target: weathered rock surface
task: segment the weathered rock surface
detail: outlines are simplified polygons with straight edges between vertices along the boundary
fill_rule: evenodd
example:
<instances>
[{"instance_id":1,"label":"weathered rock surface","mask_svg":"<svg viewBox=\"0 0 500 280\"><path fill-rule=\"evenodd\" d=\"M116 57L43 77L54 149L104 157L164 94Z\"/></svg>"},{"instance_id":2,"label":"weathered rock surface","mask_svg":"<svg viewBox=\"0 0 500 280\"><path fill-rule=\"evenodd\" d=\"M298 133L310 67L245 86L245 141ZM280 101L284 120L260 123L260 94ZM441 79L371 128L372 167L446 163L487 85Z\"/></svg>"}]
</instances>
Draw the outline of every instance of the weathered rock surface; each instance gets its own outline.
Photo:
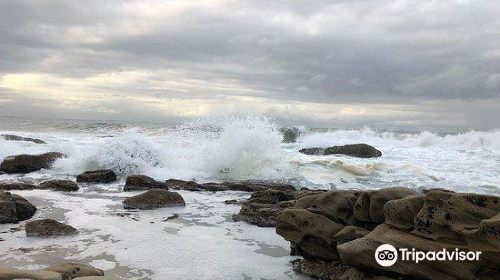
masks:
<instances>
[{"instance_id":1,"label":"weathered rock surface","mask_svg":"<svg viewBox=\"0 0 500 280\"><path fill-rule=\"evenodd\" d=\"M349 145L337 146L329 147L324 149L322 148L307 148L299 150L299 152L304 154L311 155L326 155L339 154L351 156L355 157L368 158L378 157L382 156L382 152L378 150L372 146L365 144L351 144Z\"/></svg>"},{"instance_id":2,"label":"weathered rock surface","mask_svg":"<svg viewBox=\"0 0 500 280\"><path fill-rule=\"evenodd\" d=\"M175 192L171 192L163 189L152 189L142 194L135 196L127 198L123 201L124 208L129 209L153 209L165 207L170 207L185 206L185 202L181 195Z\"/></svg>"},{"instance_id":3,"label":"weathered rock surface","mask_svg":"<svg viewBox=\"0 0 500 280\"><path fill-rule=\"evenodd\" d=\"M69 180L49 180L51 181L46 181L41 183L37 188L40 189L48 189L52 190L70 192L79 190L79 186L74 182Z\"/></svg>"},{"instance_id":4,"label":"weathered rock surface","mask_svg":"<svg viewBox=\"0 0 500 280\"><path fill-rule=\"evenodd\" d=\"M355 204L360 194L360 191L341 190L336 191L332 191L326 192L318 196L314 202L308 210L312 212L317 213L323 215L336 222L346 225L350 224L354 224L353 209Z\"/></svg>"},{"instance_id":5,"label":"weathered rock surface","mask_svg":"<svg viewBox=\"0 0 500 280\"><path fill-rule=\"evenodd\" d=\"M413 230L415 226L414 225L414 220L417 215L422 208L424 204L424 195L420 195L413 195L403 198L399 199L391 200L384 204L384 209L385 223L404 230Z\"/></svg>"},{"instance_id":6,"label":"weathered rock surface","mask_svg":"<svg viewBox=\"0 0 500 280\"><path fill-rule=\"evenodd\" d=\"M23 279L38 280L64 280L61 274L55 272L44 270L26 270L10 269L6 269L0 268L0 280L19 280Z\"/></svg>"},{"instance_id":7,"label":"weathered rock surface","mask_svg":"<svg viewBox=\"0 0 500 280\"><path fill-rule=\"evenodd\" d=\"M371 231L361 227L349 225L350 226L346 226L335 235L334 238L337 243L340 244L354 240L363 237L369 233Z\"/></svg>"},{"instance_id":8,"label":"weathered rock surface","mask_svg":"<svg viewBox=\"0 0 500 280\"><path fill-rule=\"evenodd\" d=\"M26 231L26 235L29 237L48 237L65 236L77 234L79 232L71 226L61 223L51 219L42 219L40 220L36 220L28 222L25 227Z\"/></svg>"},{"instance_id":9,"label":"weathered rock surface","mask_svg":"<svg viewBox=\"0 0 500 280\"><path fill-rule=\"evenodd\" d=\"M222 191L235 191L252 192L268 190L268 189L286 191L293 191L296 189L292 186L287 184L263 181L253 181L253 180L233 182L228 182L218 183L212 182L201 184L199 184L193 181L187 181L176 179L169 179L164 183L169 187L173 189L180 190L180 189L190 191L209 191L213 192Z\"/></svg>"},{"instance_id":10,"label":"weathered rock surface","mask_svg":"<svg viewBox=\"0 0 500 280\"><path fill-rule=\"evenodd\" d=\"M168 184L166 183L160 182L150 177L142 175L131 175L126 178L126 183L123 190L126 191L136 191L154 189L163 189L168 190Z\"/></svg>"},{"instance_id":11,"label":"weathered rock surface","mask_svg":"<svg viewBox=\"0 0 500 280\"><path fill-rule=\"evenodd\" d=\"M116 174L111 170L94 170L92 171L87 171L83 173L78 175L76 179L77 182L94 183L110 183L116 181Z\"/></svg>"},{"instance_id":12,"label":"weathered rock surface","mask_svg":"<svg viewBox=\"0 0 500 280\"><path fill-rule=\"evenodd\" d=\"M15 223L19 221L27 220L33 216L37 210L35 206L28 202L27 200L20 196L9 192L0 191L0 224L5 223Z\"/></svg>"},{"instance_id":13,"label":"weathered rock surface","mask_svg":"<svg viewBox=\"0 0 500 280\"><path fill-rule=\"evenodd\" d=\"M29 190L36 189L37 187L36 185L24 183L20 183L2 182L4 183L0 183L0 190Z\"/></svg>"},{"instance_id":14,"label":"weathered rock surface","mask_svg":"<svg viewBox=\"0 0 500 280\"><path fill-rule=\"evenodd\" d=\"M37 144L46 144L46 142L40 139L32 138L28 137L24 137L16 135L6 134L2 134L0 137L2 137L6 140L11 141L22 141L33 142Z\"/></svg>"},{"instance_id":15,"label":"weathered rock surface","mask_svg":"<svg viewBox=\"0 0 500 280\"><path fill-rule=\"evenodd\" d=\"M44 270L60 273L58 274L62 275L63 280L68 280L80 277L100 276L104 276L104 272L101 270L91 266L81 264L73 263L58 263Z\"/></svg>"},{"instance_id":16,"label":"weathered rock surface","mask_svg":"<svg viewBox=\"0 0 500 280\"><path fill-rule=\"evenodd\" d=\"M124 279L114 277L112 276L86 276L88 277L84 277L72 278L75 280L122 280Z\"/></svg>"},{"instance_id":17,"label":"weathered rock surface","mask_svg":"<svg viewBox=\"0 0 500 280\"><path fill-rule=\"evenodd\" d=\"M28 173L42 169L47 169L58 159L64 157L63 153L53 152L41 154L35 155L28 155L24 154L20 155L6 157L0 165L0 171L10 174L15 173Z\"/></svg>"}]
</instances>

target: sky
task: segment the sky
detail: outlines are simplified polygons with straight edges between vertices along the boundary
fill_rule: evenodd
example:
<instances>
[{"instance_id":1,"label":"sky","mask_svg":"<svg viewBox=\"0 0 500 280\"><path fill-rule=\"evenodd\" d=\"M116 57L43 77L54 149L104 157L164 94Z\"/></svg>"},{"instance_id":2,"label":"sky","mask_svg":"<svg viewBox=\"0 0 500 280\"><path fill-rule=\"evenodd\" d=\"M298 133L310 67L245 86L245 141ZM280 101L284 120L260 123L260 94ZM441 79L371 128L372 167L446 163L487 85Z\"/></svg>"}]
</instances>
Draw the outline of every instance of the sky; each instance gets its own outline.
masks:
<instances>
[{"instance_id":1,"label":"sky","mask_svg":"<svg viewBox=\"0 0 500 280\"><path fill-rule=\"evenodd\" d=\"M266 115L285 125L303 125L319 127L360 127L451 130L486 130L500 128L500 0L410 0L406 1L372 0L307 1L291 0L183 0L177 1L125 0L113 1L91 0L1 0L0 5L0 116L35 118L108 119L131 121L176 121L220 115Z\"/></svg>"}]
</instances>

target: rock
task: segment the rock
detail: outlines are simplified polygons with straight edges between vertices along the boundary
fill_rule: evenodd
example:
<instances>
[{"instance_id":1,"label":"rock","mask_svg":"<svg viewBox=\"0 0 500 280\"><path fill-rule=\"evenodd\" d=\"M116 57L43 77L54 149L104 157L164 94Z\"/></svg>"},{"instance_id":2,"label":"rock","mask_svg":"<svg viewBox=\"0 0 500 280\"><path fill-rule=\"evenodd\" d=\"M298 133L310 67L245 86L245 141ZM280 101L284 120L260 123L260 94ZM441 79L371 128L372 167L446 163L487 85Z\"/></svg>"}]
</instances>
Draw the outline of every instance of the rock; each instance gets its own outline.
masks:
<instances>
[{"instance_id":1,"label":"rock","mask_svg":"<svg viewBox=\"0 0 500 280\"><path fill-rule=\"evenodd\" d=\"M19 280L23 279L38 280L64 280L61 275L61 274L54 272L43 270L28 270L8 269L0 268L0 280Z\"/></svg>"},{"instance_id":2,"label":"rock","mask_svg":"<svg viewBox=\"0 0 500 280\"><path fill-rule=\"evenodd\" d=\"M365 144L350 144L352 145L337 146L329 147L324 150L324 155L341 154L355 157L368 158L378 157L383 156L381 152L372 146Z\"/></svg>"},{"instance_id":3,"label":"rock","mask_svg":"<svg viewBox=\"0 0 500 280\"><path fill-rule=\"evenodd\" d=\"M500 213L500 197L487 195L463 193L453 193L433 190L427 193L424 198L424 204L422 208L415 218L415 227L414 234L438 241L460 244L467 244L466 235L473 234L479 230L481 221L489 219Z\"/></svg>"},{"instance_id":4,"label":"rock","mask_svg":"<svg viewBox=\"0 0 500 280\"><path fill-rule=\"evenodd\" d=\"M76 229L70 226L56 221L51 219L42 219L40 220L36 220L28 222L25 227L26 231L26 235L29 237L43 237L64 236L73 235L79 233Z\"/></svg>"},{"instance_id":5,"label":"rock","mask_svg":"<svg viewBox=\"0 0 500 280\"><path fill-rule=\"evenodd\" d=\"M283 136L283 138L282 142L287 143L295 143L300 135L300 131L298 128L294 127L282 127L281 129L280 127L280 132Z\"/></svg>"},{"instance_id":6,"label":"rock","mask_svg":"<svg viewBox=\"0 0 500 280\"><path fill-rule=\"evenodd\" d=\"M18 136L19 135L2 134L1 137L2 137L6 140L11 141L24 141L33 142L37 144L46 144L46 142L42 140L34 138Z\"/></svg>"},{"instance_id":7,"label":"rock","mask_svg":"<svg viewBox=\"0 0 500 280\"><path fill-rule=\"evenodd\" d=\"M11 174L14 173L27 173L35 171L42 169L47 169L58 159L64 157L63 153L53 152L46 153L37 155L28 155L24 154L20 155L6 157L0 165L0 171Z\"/></svg>"},{"instance_id":8,"label":"rock","mask_svg":"<svg viewBox=\"0 0 500 280\"><path fill-rule=\"evenodd\" d=\"M83 277L73 278L73 280L121 280L121 277L120 279L112 276L86 276L88 277Z\"/></svg>"},{"instance_id":9,"label":"rock","mask_svg":"<svg viewBox=\"0 0 500 280\"><path fill-rule=\"evenodd\" d=\"M36 189L37 187L36 185L23 183L0 183L0 190L29 190Z\"/></svg>"},{"instance_id":10,"label":"rock","mask_svg":"<svg viewBox=\"0 0 500 280\"><path fill-rule=\"evenodd\" d=\"M27 200L20 196L9 192L0 191L0 224L5 223L15 223L19 221L27 220L33 216L37 210L35 206L28 202Z\"/></svg>"},{"instance_id":11,"label":"rock","mask_svg":"<svg viewBox=\"0 0 500 280\"><path fill-rule=\"evenodd\" d=\"M77 182L96 183L110 183L116 181L116 174L111 170L95 170L93 171L87 171L77 176Z\"/></svg>"},{"instance_id":12,"label":"rock","mask_svg":"<svg viewBox=\"0 0 500 280\"><path fill-rule=\"evenodd\" d=\"M363 237L369 233L370 231L364 228L363 228L356 226L348 225L350 226L346 226L335 235L334 238L337 242L339 244L340 244L354 240Z\"/></svg>"},{"instance_id":13,"label":"rock","mask_svg":"<svg viewBox=\"0 0 500 280\"><path fill-rule=\"evenodd\" d=\"M299 150L299 152L308 155L323 155L324 153L324 149L322 148L306 148Z\"/></svg>"},{"instance_id":14,"label":"rock","mask_svg":"<svg viewBox=\"0 0 500 280\"><path fill-rule=\"evenodd\" d=\"M294 271L311 276L318 279L329 280L337 280L344 275L345 271L349 269L348 267L337 261L329 262L318 260L308 260L304 259L302 260L298 260L292 261L293 269Z\"/></svg>"},{"instance_id":15,"label":"rock","mask_svg":"<svg viewBox=\"0 0 500 280\"><path fill-rule=\"evenodd\" d=\"M403 198L412 195L418 194L418 192L407 188L397 187L391 187L393 188L388 188L361 193L354 207L353 213L356 220L360 222L366 222L379 224L384 222L385 219L383 210L385 203L391 200Z\"/></svg>"},{"instance_id":16,"label":"rock","mask_svg":"<svg viewBox=\"0 0 500 280\"><path fill-rule=\"evenodd\" d=\"M324 216L312 213L304 209L286 209L277 216L276 221L276 233L280 235L295 245L295 250L307 259L319 259L329 261L340 260L336 249L336 244L334 237L344 226L331 220Z\"/></svg>"},{"instance_id":17,"label":"rock","mask_svg":"<svg viewBox=\"0 0 500 280\"><path fill-rule=\"evenodd\" d=\"M267 190L269 189L286 191L287 190L294 191L295 189L293 186L286 184L272 182L252 180L232 182L228 182L218 183L212 182L201 184L199 184L193 181L186 181L175 179L170 179L165 182L168 187L178 190L197 191L209 191L213 192L222 191L227 191L229 190L234 191L253 192Z\"/></svg>"},{"instance_id":18,"label":"rock","mask_svg":"<svg viewBox=\"0 0 500 280\"><path fill-rule=\"evenodd\" d=\"M230 200L225 200L224 203L227 204L238 204L238 201L234 199Z\"/></svg>"},{"instance_id":19,"label":"rock","mask_svg":"<svg viewBox=\"0 0 500 280\"><path fill-rule=\"evenodd\" d=\"M354 224L353 208L361 192L346 190L337 190L335 191L330 191L319 195L309 209L311 212L321 214L333 220L334 221L345 225L350 224Z\"/></svg>"},{"instance_id":20,"label":"rock","mask_svg":"<svg viewBox=\"0 0 500 280\"><path fill-rule=\"evenodd\" d=\"M161 189L152 189L142 194L135 196L127 198L123 201L124 209L154 209L158 208L167 207L186 206L184 200L180 194Z\"/></svg>"},{"instance_id":21,"label":"rock","mask_svg":"<svg viewBox=\"0 0 500 280\"><path fill-rule=\"evenodd\" d=\"M479 261L438 261L424 260L417 263L412 261L403 261L399 260L393 265L389 267L383 267L378 265L374 257L375 252L378 247L383 244L390 244L397 248L414 248L418 251L422 251L427 252L431 251L436 252L446 249L450 252L456 249L460 251L468 251L467 247L463 246L433 241L398 229L385 224L381 224L364 237L339 245L337 249L343 262L360 270L367 271L374 273L388 273L416 279L447 280L486 279L494 280L499 275L498 258L498 248L489 248L490 252L483 251Z\"/></svg>"},{"instance_id":22,"label":"rock","mask_svg":"<svg viewBox=\"0 0 500 280\"><path fill-rule=\"evenodd\" d=\"M165 183L157 181L150 177L142 175L131 175L126 178L126 183L123 190L126 191L133 191L146 190L153 189L155 188L168 190L168 185Z\"/></svg>"},{"instance_id":23,"label":"rock","mask_svg":"<svg viewBox=\"0 0 500 280\"><path fill-rule=\"evenodd\" d=\"M90 266L81 264L73 263L58 263L46 269L46 270L56 272L62 275L63 280L68 280L73 279L78 277L99 276L104 276L104 272L100 269Z\"/></svg>"},{"instance_id":24,"label":"rock","mask_svg":"<svg viewBox=\"0 0 500 280\"><path fill-rule=\"evenodd\" d=\"M355 157L368 158L378 157L383 156L381 152L372 146L365 144L352 144L348 145L338 146L329 147L325 149L321 148L307 148L299 150L299 152L304 154L311 155L326 155L339 154L351 156Z\"/></svg>"},{"instance_id":25,"label":"rock","mask_svg":"<svg viewBox=\"0 0 500 280\"><path fill-rule=\"evenodd\" d=\"M386 276L372 274L364 272L351 268L350 268L339 278L337 279L342 280L405 280L398 277L399 278L394 278Z\"/></svg>"},{"instance_id":26,"label":"rock","mask_svg":"<svg viewBox=\"0 0 500 280\"><path fill-rule=\"evenodd\" d=\"M79 190L79 186L74 182L69 180L49 180L51 181L46 181L42 183L37 187L40 189L49 189L59 191L63 191L68 192L77 191Z\"/></svg>"},{"instance_id":27,"label":"rock","mask_svg":"<svg viewBox=\"0 0 500 280\"><path fill-rule=\"evenodd\" d=\"M401 229L410 231L414 229L414 220L417 215L422 208L424 204L424 195L413 195L404 198L392 200L388 201L384 206L384 211L385 223Z\"/></svg>"}]
</instances>

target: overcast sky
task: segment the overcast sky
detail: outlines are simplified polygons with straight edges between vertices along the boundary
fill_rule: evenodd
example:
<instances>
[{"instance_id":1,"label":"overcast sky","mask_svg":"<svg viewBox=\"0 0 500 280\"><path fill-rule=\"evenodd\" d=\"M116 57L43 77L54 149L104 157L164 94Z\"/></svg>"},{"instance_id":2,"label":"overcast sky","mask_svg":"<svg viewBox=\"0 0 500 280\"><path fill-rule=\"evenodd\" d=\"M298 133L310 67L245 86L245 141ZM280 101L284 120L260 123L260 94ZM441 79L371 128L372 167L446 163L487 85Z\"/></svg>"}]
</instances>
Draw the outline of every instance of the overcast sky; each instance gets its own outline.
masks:
<instances>
[{"instance_id":1,"label":"overcast sky","mask_svg":"<svg viewBox=\"0 0 500 280\"><path fill-rule=\"evenodd\" d=\"M392 1L386 0L302 1L295 0L135 1L0 0L0 115L32 117L165 121L224 114L259 114L274 117L279 123L328 127L357 127L367 125L372 127L413 129L430 128L451 130L500 128L500 0L481 0Z\"/></svg>"}]
</instances>

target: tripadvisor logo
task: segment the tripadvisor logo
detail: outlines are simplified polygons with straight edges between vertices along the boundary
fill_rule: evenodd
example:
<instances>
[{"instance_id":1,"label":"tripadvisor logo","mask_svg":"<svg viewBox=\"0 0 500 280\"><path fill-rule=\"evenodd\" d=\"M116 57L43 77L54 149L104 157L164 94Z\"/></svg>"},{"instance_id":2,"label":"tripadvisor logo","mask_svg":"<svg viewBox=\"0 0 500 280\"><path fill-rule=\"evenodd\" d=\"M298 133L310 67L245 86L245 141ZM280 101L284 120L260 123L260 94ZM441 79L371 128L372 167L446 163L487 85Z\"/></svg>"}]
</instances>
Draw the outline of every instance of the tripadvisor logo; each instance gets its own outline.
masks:
<instances>
[{"instance_id":1,"label":"tripadvisor logo","mask_svg":"<svg viewBox=\"0 0 500 280\"><path fill-rule=\"evenodd\" d=\"M375 252L375 258L378 264L384 267L388 267L394 265L398 259L398 255L402 261L411 261L418 263L425 260L430 261L478 261L482 252L478 251L460 251L457 249L449 251L445 249L438 251L428 251L430 252L418 251L415 249L400 248L399 251L393 246L389 244L384 244L379 246Z\"/></svg>"}]
</instances>

